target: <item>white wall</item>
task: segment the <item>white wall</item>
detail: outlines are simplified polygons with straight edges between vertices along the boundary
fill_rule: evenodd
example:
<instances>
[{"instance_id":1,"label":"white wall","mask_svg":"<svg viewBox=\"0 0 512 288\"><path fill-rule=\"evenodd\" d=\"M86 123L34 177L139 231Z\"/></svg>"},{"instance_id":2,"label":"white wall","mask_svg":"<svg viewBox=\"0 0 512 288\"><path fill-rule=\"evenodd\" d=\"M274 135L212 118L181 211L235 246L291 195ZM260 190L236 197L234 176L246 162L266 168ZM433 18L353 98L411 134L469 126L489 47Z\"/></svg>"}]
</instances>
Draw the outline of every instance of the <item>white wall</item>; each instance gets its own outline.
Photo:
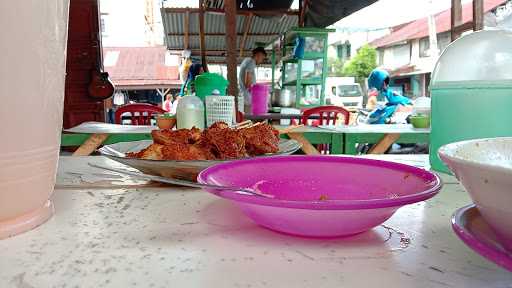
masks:
<instances>
[{"instance_id":1,"label":"white wall","mask_svg":"<svg viewBox=\"0 0 512 288\"><path fill-rule=\"evenodd\" d=\"M362 46L368 43L389 33L389 29L384 29L369 31L356 31L354 32L338 30L338 32L330 33L328 37L328 45L329 43L328 52L328 58L337 58L337 50L336 45L345 43L348 39L351 45L351 57L357 54L357 50Z\"/></svg>"},{"instance_id":2,"label":"white wall","mask_svg":"<svg viewBox=\"0 0 512 288\"><path fill-rule=\"evenodd\" d=\"M437 60L437 57L421 57L420 54L420 39L415 39L411 41L412 48L411 59L410 64L416 66L416 70L418 70L423 71L427 73L432 71Z\"/></svg>"},{"instance_id":3,"label":"white wall","mask_svg":"<svg viewBox=\"0 0 512 288\"><path fill-rule=\"evenodd\" d=\"M384 67L388 69L395 69L405 65L410 64L411 58L411 43L399 45L391 46L392 47L380 48L379 50L384 52L379 52L379 57L383 57L382 62L378 62Z\"/></svg>"}]
</instances>

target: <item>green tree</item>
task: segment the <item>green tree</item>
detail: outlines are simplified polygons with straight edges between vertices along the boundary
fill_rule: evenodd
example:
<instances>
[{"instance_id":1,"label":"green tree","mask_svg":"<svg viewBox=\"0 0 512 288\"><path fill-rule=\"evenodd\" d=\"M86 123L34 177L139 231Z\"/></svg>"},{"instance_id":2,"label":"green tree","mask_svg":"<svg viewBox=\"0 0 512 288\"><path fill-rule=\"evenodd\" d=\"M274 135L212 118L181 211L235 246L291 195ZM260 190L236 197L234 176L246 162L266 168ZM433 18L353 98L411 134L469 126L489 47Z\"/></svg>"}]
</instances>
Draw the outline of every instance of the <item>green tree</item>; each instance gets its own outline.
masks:
<instances>
[{"instance_id":1,"label":"green tree","mask_svg":"<svg viewBox=\"0 0 512 288\"><path fill-rule=\"evenodd\" d=\"M377 53L376 49L366 44L360 48L355 56L344 65L343 70L343 76L351 76L355 77L360 81L368 77L372 70L377 67L377 60L376 62Z\"/></svg>"},{"instance_id":2,"label":"green tree","mask_svg":"<svg viewBox=\"0 0 512 288\"><path fill-rule=\"evenodd\" d=\"M328 71L329 76L343 76L343 70L344 62L339 58L329 58L328 61Z\"/></svg>"}]
</instances>

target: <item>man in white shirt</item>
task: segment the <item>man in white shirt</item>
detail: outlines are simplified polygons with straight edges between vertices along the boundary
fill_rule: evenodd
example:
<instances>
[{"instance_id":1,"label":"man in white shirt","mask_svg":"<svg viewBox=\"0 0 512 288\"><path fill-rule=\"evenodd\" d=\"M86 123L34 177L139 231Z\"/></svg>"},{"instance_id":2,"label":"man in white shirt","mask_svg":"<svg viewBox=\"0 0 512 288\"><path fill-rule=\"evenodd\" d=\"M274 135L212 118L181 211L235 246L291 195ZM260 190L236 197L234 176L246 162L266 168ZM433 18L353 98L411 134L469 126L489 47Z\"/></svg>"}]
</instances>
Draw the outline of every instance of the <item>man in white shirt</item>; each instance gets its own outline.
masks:
<instances>
[{"instance_id":1,"label":"man in white shirt","mask_svg":"<svg viewBox=\"0 0 512 288\"><path fill-rule=\"evenodd\" d=\"M244 113L250 113L251 97L250 89L256 82L256 75L255 70L257 65L263 63L267 55L263 47L258 47L252 50L252 57L248 57L243 60L240 66L238 81L239 85L239 93L243 96L244 100Z\"/></svg>"}]
</instances>

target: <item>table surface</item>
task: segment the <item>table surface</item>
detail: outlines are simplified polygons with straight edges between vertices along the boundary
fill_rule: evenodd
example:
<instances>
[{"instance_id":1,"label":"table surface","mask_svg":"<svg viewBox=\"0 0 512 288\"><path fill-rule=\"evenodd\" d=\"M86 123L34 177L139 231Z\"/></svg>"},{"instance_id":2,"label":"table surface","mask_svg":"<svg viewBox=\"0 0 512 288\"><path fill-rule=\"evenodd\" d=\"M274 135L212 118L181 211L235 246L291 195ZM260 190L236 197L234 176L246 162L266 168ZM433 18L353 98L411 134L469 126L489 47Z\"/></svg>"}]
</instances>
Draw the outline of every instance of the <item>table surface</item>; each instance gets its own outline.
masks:
<instances>
[{"instance_id":1,"label":"table surface","mask_svg":"<svg viewBox=\"0 0 512 288\"><path fill-rule=\"evenodd\" d=\"M124 125L108 123L98 122L84 122L77 126L64 130L65 132L78 133L95 134L93 133L101 134L99 133L112 134L149 134L153 130L158 128L156 126L142 125Z\"/></svg>"},{"instance_id":2,"label":"table surface","mask_svg":"<svg viewBox=\"0 0 512 288\"><path fill-rule=\"evenodd\" d=\"M341 133L351 134L374 133L382 134L395 133L400 133L398 134L407 133L430 133L430 128L415 128L410 124L360 124L358 125L339 125L335 126L331 125L327 125L319 126L320 128Z\"/></svg>"},{"instance_id":3,"label":"table surface","mask_svg":"<svg viewBox=\"0 0 512 288\"><path fill-rule=\"evenodd\" d=\"M244 115L244 118L250 120L271 120L292 119L300 119L302 116L302 114L291 114L271 113L266 113L264 114L255 115L249 114ZM320 119L319 115L312 115L308 117L310 118L308 119Z\"/></svg>"},{"instance_id":4,"label":"table surface","mask_svg":"<svg viewBox=\"0 0 512 288\"><path fill-rule=\"evenodd\" d=\"M64 157L60 159L56 190L53 196L56 209L55 216L38 228L18 236L0 241L0 287L279 287L512 287L512 274L487 261L466 247L451 230L450 218L454 210L470 203L467 193L452 177L444 175L445 185L442 192L431 200L401 208L387 223L368 232L347 238L329 239L312 239L293 237L269 231L254 224L229 202L196 189L168 186L136 180L88 167L87 162L114 165L112 161L102 157ZM427 157L412 155L381 155L371 157L424 166Z\"/></svg>"},{"instance_id":5,"label":"table surface","mask_svg":"<svg viewBox=\"0 0 512 288\"><path fill-rule=\"evenodd\" d=\"M430 129L420 129L412 127L410 124L381 124L361 125L339 125L335 126L331 125L327 125L316 127L305 126L293 131L295 132L315 132L348 133L430 133ZM124 125L96 122L86 122L72 128L63 131L77 133L85 133L89 134L96 133L119 134L148 134L157 127L155 126L142 126ZM284 128L288 126L273 125L278 128Z\"/></svg>"}]
</instances>

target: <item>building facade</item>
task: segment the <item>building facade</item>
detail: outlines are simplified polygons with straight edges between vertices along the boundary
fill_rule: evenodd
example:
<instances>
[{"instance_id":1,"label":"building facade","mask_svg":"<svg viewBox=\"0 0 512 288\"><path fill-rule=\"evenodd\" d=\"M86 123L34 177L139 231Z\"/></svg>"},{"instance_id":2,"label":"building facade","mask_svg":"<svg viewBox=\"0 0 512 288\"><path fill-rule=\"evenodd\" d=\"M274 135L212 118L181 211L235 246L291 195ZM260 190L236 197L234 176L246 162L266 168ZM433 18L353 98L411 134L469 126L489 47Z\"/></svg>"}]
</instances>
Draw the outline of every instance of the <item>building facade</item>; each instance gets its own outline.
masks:
<instances>
[{"instance_id":1,"label":"building facade","mask_svg":"<svg viewBox=\"0 0 512 288\"><path fill-rule=\"evenodd\" d=\"M389 34L369 43L378 50L378 65L390 72L392 89L400 92L409 97L414 98L422 96L429 96L429 87L431 74L440 54L451 43L450 28L450 10L446 10L432 16L436 27L429 27L428 18L420 19L392 28ZM500 0L486 0L484 4L485 18L485 29L512 29L512 1ZM463 23L470 23L472 19L472 3L468 3L463 6ZM429 29L436 29L436 42L429 38ZM431 47L431 43L437 42L437 47ZM471 33L470 30L464 33Z\"/></svg>"}]
</instances>

